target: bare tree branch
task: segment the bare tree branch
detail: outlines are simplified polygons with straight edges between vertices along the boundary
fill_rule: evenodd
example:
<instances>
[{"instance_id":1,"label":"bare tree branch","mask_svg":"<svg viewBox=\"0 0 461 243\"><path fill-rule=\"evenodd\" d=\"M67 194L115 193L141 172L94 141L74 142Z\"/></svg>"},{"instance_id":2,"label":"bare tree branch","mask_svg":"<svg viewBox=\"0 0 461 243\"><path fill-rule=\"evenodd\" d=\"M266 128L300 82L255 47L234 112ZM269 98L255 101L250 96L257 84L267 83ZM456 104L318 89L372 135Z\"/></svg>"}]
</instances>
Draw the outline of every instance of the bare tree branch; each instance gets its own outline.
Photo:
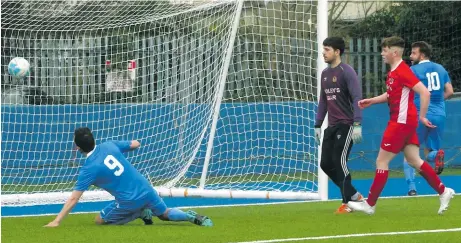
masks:
<instances>
[{"instance_id":1,"label":"bare tree branch","mask_svg":"<svg viewBox=\"0 0 461 243\"><path fill-rule=\"evenodd\" d=\"M342 3L341 10L340 8L339 12L337 12L335 17L334 18L333 22L336 22L341 15L344 11L347 6L347 4L350 2L340 2Z\"/></svg>"}]
</instances>

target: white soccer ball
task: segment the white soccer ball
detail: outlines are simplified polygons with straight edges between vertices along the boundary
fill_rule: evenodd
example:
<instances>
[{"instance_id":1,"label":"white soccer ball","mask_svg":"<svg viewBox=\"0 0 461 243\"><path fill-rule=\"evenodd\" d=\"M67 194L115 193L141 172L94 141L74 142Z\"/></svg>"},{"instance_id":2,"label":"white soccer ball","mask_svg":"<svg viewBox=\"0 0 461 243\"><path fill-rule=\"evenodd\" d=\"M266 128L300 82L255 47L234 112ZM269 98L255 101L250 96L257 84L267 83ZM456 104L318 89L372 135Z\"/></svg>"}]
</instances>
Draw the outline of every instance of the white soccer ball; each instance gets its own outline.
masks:
<instances>
[{"instance_id":1,"label":"white soccer ball","mask_svg":"<svg viewBox=\"0 0 461 243\"><path fill-rule=\"evenodd\" d=\"M25 59L21 57L14 57L10 62L8 66L8 71L11 76L18 78L23 78L29 75L30 70L30 66L29 62Z\"/></svg>"}]
</instances>

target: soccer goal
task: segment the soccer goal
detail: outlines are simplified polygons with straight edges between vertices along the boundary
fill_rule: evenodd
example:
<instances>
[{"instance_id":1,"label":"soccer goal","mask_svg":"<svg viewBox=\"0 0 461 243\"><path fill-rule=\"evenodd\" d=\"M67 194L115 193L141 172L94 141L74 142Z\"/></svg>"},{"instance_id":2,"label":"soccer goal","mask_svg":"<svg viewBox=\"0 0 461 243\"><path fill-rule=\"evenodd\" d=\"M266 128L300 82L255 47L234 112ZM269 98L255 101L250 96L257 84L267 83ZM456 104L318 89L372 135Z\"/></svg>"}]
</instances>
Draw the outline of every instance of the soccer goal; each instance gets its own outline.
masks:
<instances>
[{"instance_id":1,"label":"soccer goal","mask_svg":"<svg viewBox=\"0 0 461 243\"><path fill-rule=\"evenodd\" d=\"M87 126L93 130L98 143L110 140L140 140L141 149L128 153L128 158L164 197L204 197L294 199L327 199L327 179L318 166L319 150L314 138L314 123L317 99L317 79L325 65L318 50L327 34L327 1L258 1L226 0L88 1L78 0L58 1L2 0L2 44L1 167L2 205L24 205L62 203L70 195L84 157L76 153L73 146L73 132L76 127ZM8 76L6 64L14 57L25 57L31 65L30 76L21 81ZM113 199L109 194L93 188L82 196L85 202Z\"/></svg>"}]
</instances>

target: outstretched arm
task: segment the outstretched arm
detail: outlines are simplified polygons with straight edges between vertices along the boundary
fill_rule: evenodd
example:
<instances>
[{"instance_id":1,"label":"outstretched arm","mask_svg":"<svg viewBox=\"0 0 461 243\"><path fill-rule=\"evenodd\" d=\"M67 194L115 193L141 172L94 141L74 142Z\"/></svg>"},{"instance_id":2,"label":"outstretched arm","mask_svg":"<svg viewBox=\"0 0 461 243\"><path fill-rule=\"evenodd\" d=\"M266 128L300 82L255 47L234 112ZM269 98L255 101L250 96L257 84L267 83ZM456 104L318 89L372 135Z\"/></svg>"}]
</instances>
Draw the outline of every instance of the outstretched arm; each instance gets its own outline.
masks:
<instances>
[{"instance_id":1,"label":"outstretched arm","mask_svg":"<svg viewBox=\"0 0 461 243\"><path fill-rule=\"evenodd\" d=\"M140 142L136 140L132 140L130 146L130 150L134 150L140 147Z\"/></svg>"},{"instance_id":2,"label":"outstretched arm","mask_svg":"<svg viewBox=\"0 0 461 243\"><path fill-rule=\"evenodd\" d=\"M358 103L358 107L361 109L367 108L368 107L374 104L383 103L387 102L387 93L383 93L385 94L368 99L364 99L359 101Z\"/></svg>"},{"instance_id":3,"label":"outstretched arm","mask_svg":"<svg viewBox=\"0 0 461 243\"><path fill-rule=\"evenodd\" d=\"M80 191L74 190L69 198L64 205L62 209L55 219L51 222L48 224L44 226L46 227L57 227L66 216L71 212L74 207L78 202L83 193L83 191Z\"/></svg>"},{"instance_id":4,"label":"outstretched arm","mask_svg":"<svg viewBox=\"0 0 461 243\"><path fill-rule=\"evenodd\" d=\"M115 145L119 148L122 153L123 153L127 152L132 151L140 147L140 142L136 140L127 140L125 141L113 141Z\"/></svg>"},{"instance_id":5,"label":"outstretched arm","mask_svg":"<svg viewBox=\"0 0 461 243\"><path fill-rule=\"evenodd\" d=\"M381 95L371 98L372 104L375 104L384 103L388 101L387 96L387 92L386 92Z\"/></svg>"},{"instance_id":6,"label":"outstretched arm","mask_svg":"<svg viewBox=\"0 0 461 243\"><path fill-rule=\"evenodd\" d=\"M90 170L84 166L80 170L78 178L73 191L71 195L64 205L62 209L55 219L44 227L57 227L66 216L70 213L81 197L84 191L86 191L93 183L95 176L94 170Z\"/></svg>"}]
</instances>

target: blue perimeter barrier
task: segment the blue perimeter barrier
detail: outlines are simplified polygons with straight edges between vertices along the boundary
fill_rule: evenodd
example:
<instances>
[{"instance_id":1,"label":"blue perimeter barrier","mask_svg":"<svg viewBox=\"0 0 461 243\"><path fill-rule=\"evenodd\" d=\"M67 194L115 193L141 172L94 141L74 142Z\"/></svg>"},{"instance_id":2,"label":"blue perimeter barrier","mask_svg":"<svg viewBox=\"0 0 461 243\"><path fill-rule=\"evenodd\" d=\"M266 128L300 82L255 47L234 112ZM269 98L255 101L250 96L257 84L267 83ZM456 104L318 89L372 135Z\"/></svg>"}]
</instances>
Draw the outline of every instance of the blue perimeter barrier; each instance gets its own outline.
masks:
<instances>
[{"instance_id":1,"label":"blue perimeter barrier","mask_svg":"<svg viewBox=\"0 0 461 243\"><path fill-rule=\"evenodd\" d=\"M88 126L97 131L96 138L127 139L140 139L146 151L164 150L164 155L151 158L131 157L132 164L142 164L145 168L152 162L150 176L161 179L166 173L165 168L158 166L159 162L174 161L180 132L174 118L182 116L176 104L145 104L135 105L117 104L109 105L16 106L1 106L2 118L2 165L2 184L36 184L64 182L77 179L78 167L69 168L63 161L71 157L67 152L72 146L73 130L78 126ZM223 104L221 116L228 119L219 119L215 144L210 171L215 171L211 176L221 176L247 173L240 168L251 158L256 159L256 166L252 167L252 173L282 173L299 170L306 170L310 163L302 163L303 160L316 158L315 142L313 140L313 130L303 132L302 128L313 127L316 105L308 102L287 102L283 103L255 103ZM349 165L351 170L374 170L374 162L378 152L382 134L389 118L387 104L380 104L364 110L363 117L363 143L354 145L350 157ZM446 159L454 157L449 166L461 166L461 156L453 157L460 152L461 142L461 125L457 122L461 117L461 100L447 102L446 110L448 114L442 146L446 149ZM206 109L211 109L206 105L193 103L181 132L191 132ZM201 171L207 145L205 139L186 177ZM391 186L391 192L382 195L406 195L406 183L396 182L397 187ZM391 164L392 169L401 169L403 157L399 155ZM363 185L363 192L367 191L371 181L367 180L359 180ZM195 146L194 141L187 141L195 136L184 137L186 146ZM338 198L334 193L330 189L330 198ZM291 151L290 157L283 156L286 151ZM284 142L275 143L281 135ZM187 199L181 199L182 205L187 205ZM220 160L226 163L226 169L220 164ZM449 180L455 180L457 176L452 176ZM429 187L426 193L432 193ZM84 114L91 114L90 119ZM231 140L232 148L228 147Z\"/></svg>"}]
</instances>

